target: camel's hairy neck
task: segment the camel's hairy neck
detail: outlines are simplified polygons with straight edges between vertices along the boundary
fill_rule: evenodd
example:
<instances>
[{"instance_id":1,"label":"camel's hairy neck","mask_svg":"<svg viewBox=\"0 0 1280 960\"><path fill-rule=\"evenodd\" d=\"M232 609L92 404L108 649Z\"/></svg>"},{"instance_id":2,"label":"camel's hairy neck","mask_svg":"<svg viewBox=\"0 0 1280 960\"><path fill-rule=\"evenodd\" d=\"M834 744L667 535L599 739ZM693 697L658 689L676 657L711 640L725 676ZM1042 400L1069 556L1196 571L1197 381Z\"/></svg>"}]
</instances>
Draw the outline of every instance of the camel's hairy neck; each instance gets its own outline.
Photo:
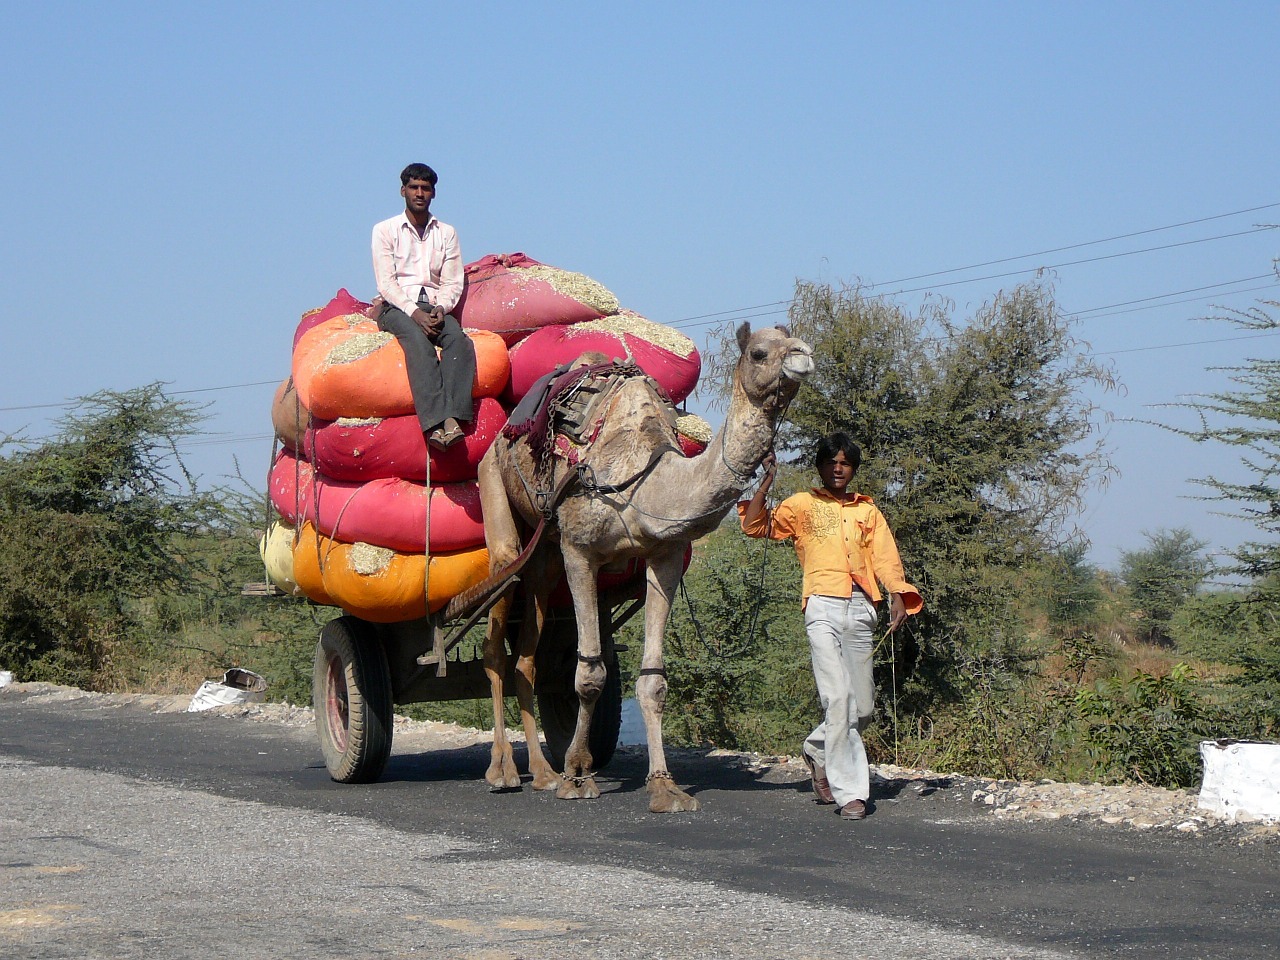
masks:
<instances>
[{"instance_id":1,"label":"camel's hairy neck","mask_svg":"<svg viewBox=\"0 0 1280 960\"><path fill-rule=\"evenodd\" d=\"M725 422L702 454L692 458L670 455L663 458L637 493L634 503L644 516L646 531L657 539L693 539L713 530L737 501L749 482L756 468L772 445L774 421L760 407L752 403L740 387L736 387Z\"/></svg>"}]
</instances>

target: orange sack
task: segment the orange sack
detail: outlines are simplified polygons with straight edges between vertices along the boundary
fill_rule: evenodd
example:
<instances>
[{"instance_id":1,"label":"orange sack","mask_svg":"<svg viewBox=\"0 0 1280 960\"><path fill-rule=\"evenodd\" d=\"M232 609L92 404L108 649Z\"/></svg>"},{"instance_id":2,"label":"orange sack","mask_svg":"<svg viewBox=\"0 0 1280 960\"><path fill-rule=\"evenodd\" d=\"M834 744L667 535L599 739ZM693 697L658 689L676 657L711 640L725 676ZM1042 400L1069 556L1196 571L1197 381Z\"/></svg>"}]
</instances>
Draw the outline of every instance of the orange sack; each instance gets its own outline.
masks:
<instances>
[{"instance_id":1,"label":"orange sack","mask_svg":"<svg viewBox=\"0 0 1280 960\"><path fill-rule=\"evenodd\" d=\"M282 382L274 395L271 412L271 417L275 435L286 449L295 451L302 449L311 417L309 412L301 403L297 396L292 377Z\"/></svg>"},{"instance_id":2,"label":"orange sack","mask_svg":"<svg viewBox=\"0 0 1280 960\"><path fill-rule=\"evenodd\" d=\"M416 619L443 608L455 595L485 579L489 572L488 550L482 547L430 556L429 581L426 576L426 555L404 553L363 543L344 544L320 535L308 522L301 527L293 553L293 576L300 589L315 602L340 606L347 612L372 622L388 623Z\"/></svg>"},{"instance_id":3,"label":"orange sack","mask_svg":"<svg viewBox=\"0 0 1280 960\"><path fill-rule=\"evenodd\" d=\"M303 406L319 419L380 417L414 413L403 352L394 335L380 331L375 322L358 313L331 318L309 329L299 339L293 353L292 373L297 392ZM497 396L506 385L511 368L505 342L495 332L467 330L476 352L477 372L472 396Z\"/></svg>"}]
</instances>

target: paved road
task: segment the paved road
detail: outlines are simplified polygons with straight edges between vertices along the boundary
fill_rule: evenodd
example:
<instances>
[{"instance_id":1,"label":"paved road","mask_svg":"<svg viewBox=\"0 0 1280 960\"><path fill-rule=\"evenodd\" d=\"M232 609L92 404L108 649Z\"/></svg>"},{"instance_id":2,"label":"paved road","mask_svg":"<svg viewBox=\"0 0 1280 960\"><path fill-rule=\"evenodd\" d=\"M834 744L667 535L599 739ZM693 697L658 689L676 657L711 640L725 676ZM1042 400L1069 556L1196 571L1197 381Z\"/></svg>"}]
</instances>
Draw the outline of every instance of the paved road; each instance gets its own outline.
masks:
<instances>
[{"instance_id":1,"label":"paved road","mask_svg":"<svg viewBox=\"0 0 1280 960\"><path fill-rule=\"evenodd\" d=\"M529 790L491 795L481 781L488 751L475 747L396 753L381 783L347 787L328 780L311 730L197 714L165 713L89 699L49 703L9 689L0 692L0 957L461 957L494 960L552 957L1095 957L1275 958L1280 952L1280 869L1275 845L1228 846L1195 836L1146 834L1078 824L1026 824L989 819L955 788L877 798L873 817L848 824L810 802L801 784L763 782L731 761L688 755L672 763L677 780L695 789L705 809L696 815L661 817L647 813L641 757L625 754L607 771L598 802L561 802Z\"/></svg>"}]
</instances>

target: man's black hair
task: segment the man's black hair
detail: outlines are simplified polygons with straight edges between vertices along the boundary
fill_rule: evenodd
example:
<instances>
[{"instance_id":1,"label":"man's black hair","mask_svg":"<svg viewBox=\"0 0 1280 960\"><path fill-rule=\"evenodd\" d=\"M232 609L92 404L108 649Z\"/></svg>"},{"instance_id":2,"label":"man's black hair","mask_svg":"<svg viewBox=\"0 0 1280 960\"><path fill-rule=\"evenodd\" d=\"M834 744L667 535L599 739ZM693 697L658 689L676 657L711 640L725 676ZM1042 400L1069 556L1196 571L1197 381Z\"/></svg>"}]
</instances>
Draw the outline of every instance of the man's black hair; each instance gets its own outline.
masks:
<instances>
[{"instance_id":1,"label":"man's black hair","mask_svg":"<svg viewBox=\"0 0 1280 960\"><path fill-rule=\"evenodd\" d=\"M434 187L438 182L438 177L435 171L429 166L423 163L412 163L405 167L400 176L402 186L406 186L411 179L424 180L428 182Z\"/></svg>"},{"instance_id":2,"label":"man's black hair","mask_svg":"<svg viewBox=\"0 0 1280 960\"><path fill-rule=\"evenodd\" d=\"M815 449L815 465L819 467L826 463L833 461L837 453L843 453L846 460L856 472L860 464L861 456L861 449L845 432L837 431L819 440Z\"/></svg>"}]
</instances>

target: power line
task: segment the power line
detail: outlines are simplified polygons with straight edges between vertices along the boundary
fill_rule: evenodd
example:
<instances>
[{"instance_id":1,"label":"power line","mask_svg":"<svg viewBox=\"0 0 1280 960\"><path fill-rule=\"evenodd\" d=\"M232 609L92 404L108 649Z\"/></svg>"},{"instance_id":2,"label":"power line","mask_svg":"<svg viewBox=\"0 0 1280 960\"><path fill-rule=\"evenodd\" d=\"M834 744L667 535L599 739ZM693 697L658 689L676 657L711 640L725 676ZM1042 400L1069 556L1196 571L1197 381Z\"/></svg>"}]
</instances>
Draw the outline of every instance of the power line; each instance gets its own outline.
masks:
<instances>
[{"instance_id":1,"label":"power line","mask_svg":"<svg viewBox=\"0 0 1280 960\"><path fill-rule=\"evenodd\" d=\"M1204 340L1171 344L1154 345L1093 353L1092 356L1109 356L1117 354L1149 351L1206 345L1279 336L1280 331L1274 332Z\"/></svg>"},{"instance_id":2,"label":"power line","mask_svg":"<svg viewBox=\"0 0 1280 960\"><path fill-rule=\"evenodd\" d=\"M1276 225L1260 225L1248 230L1048 265L1027 268L1010 272L876 294L878 298L1019 275L1024 273L1085 264L1242 236L1276 229ZM890 284L943 275L1055 252L1081 248L1278 207L1280 201L1235 211L1026 254L889 281ZM752 306L697 315L667 324L676 329L704 326L717 321L705 318L730 317L734 320L745 320L787 313L792 300L781 300ZM1265 275L1211 285L1075 312L1074 316L1167 298L1185 293L1242 283L1271 276ZM173 391L172 397L253 387L278 385L279 379ZM0 413L47 409L58 409L74 406L78 401L0 407ZM1119 311L1109 316L1136 311ZM1191 301L1175 301L1161 306Z\"/></svg>"},{"instance_id":3,"label":"power line","mask_svg":"<svg viewBox=\"0 0 1280 960\"><path fill-rule=\"evenodd\" d=\"M1097 307L1079 311L1064 311L1073 316L1081 317L1087 314L1120 307L1150 302L1156 300L1197 292L1266 279L1275 280L1276 276L1273 272L1261 275L1171 292L1167 294L1159 295ZM1257 287L1249 289L1261 289L1275 284L1268 284L1261 287ZM1233 294L1248 291L1232 291Z\"/></svg>"},{"instance_id":4,"label":"power line","mask_svg":"<svg viewBox=\"0 0 1280 960\"><path fill-rule=\"evenodd\" d=\"M1280 207L1280 201L1256 206L1235 211L1132 232L1105 238L1057 247L1031 253L996 259L966 266L931 272L883 282L872 286L893 285L936 276L940 276L971 269L976 269L1047 254L1086 247L1212 221L1272 208ZM739 308L735 310L718 311L689 317L675 321L670 325L680 327L683 323L692 326L703 326L707 324L692 322L744 312L776 307L789 304L791 300L781 300ZM1040 268L1036 267L996 276L956 282L963 283L1014 275ZM1274 228L1263 225L1244 233L1250 233ZM928 287L909 291L898 292L917 292L921 289L933 289ZM1157 247L1150 250L1165 249L1165 247ZM1121 256L1130 254L1117 254L1111 256ZM1076 264L1059 264L1063 266ZM1086 260L1078 263L1094 261Z\"/></svg>"},{"instance_id":5,"label":"power line","mask_svg":"<svg viewBox=\"0 0 1280 960\"><path fill-rule=\"evenodd\" d=\"M267 385L278 386L281 379L262 381L174 391L170 392L169 396L176 396L228 390ZM57 403L49 403L4 407L0 407L0 412L9 412L33 410L63 408L74 406L80 401L76 400Z\"/></svg>"},{"instance_id":6,"label":"power line","mask_svg":"<svg viewBox=\"0 0 1280 960\"><path fill-rule=\"evenodd\" d=\"M1185 303L1200 302L1215 299L1215 295L1204 296L1171 301L1123 310L1118 310L1108 313L1099 313L1084 319L1093 320L1146 311ZM1280 282L1276 282L1232 291L1224 295L1230 296L1270 289L1280 286Z\"/></svg>"},{"instance_id":7,"label":"power line","mask_svg":"<svg viewBox=\"0 0 1280 960\"><path fill-rule=\"evenodd\" d=\"M1040 256L1164 231L1272 208L1280 206L1280 201L1236 211L1128 233L1106 238L1058 247L1032 253L998 259L956 268L917 275L887 282L889 284L905 283L936 276L940 276L970 269L977 269L1036 256Z\"/></svg>"}]
</instances>

